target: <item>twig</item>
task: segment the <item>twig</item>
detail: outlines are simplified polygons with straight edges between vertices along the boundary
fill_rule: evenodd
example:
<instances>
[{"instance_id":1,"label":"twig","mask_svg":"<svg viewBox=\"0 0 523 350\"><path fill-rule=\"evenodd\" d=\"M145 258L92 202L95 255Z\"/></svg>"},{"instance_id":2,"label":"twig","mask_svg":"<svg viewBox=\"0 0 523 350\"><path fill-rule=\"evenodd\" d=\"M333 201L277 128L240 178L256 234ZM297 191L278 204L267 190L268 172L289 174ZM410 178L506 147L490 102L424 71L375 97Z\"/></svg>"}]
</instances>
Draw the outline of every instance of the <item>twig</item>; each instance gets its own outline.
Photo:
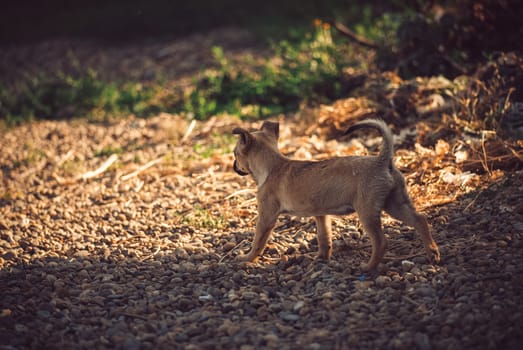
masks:
<instances>
[{"instance_id":1,"label":"twig","mask_svg":"<svg viewBox=\"0 0 523 350\"><path fill-rule=\"evenodd\" d=\"M127 317L140 319L143 320L147 321L148 319L148 318L144 316L131 313L127 312L123 312L122 315Z\"/></svg>"},{"instance_id":2,"label":"twig","mask_svg":"<svg viewBox=\"0 0 523 350\"><path fill-rule=\"evenodd\" d=\"M23 179L24 179L30 175L31 175L34 173L39 172L46 166L47 162L43 161L41 161L37 166L33 167L21 174L20 173L20 178Z\"/></svg>"},{"instance_id":3,"label":"twig","mask_svg":"<svg viewBox=\"0 0 523 350\"><path fill-rule=\"evenodd\" d=\"M268 261L272 263L277 261L281 261L282 260L282 256L283 256L281 253L279 257L263 257L263 261L264 260Z\"/></svg>"},{"instance_id":4,"label":"twig","mask_svg":"<svg viewBox=\"0 0 523 350\"><path fill-rule=\"evenodd\" d=\"M495 165L494 166L498 168L501 166L503 166L503 162L509 161L515 157L519 159L519 160L523 160L522 158L518 158L522 156L516 156L514 153L513 155L509 154L504 154L506 155L497 156L493 157L495 156L490 157L490 162ZM481 169L485 170L484 163L484 159L479 159L481 160L471 160L464 163L463 164L463 169L466 170L470 170L475 169L479 171ZM481 168L479 166L481 165Z\"/></svg>"},{"instance_id":5,"label":"twig","mask_svg":"<svg viewBox=\"0 0 523 350\"><path fill-rule=\"evenodd\" d=\"M301 230L302 231L307 231L311 229L314 224L315 226L314 222L308 222L300 223L297 225L293 225L288 222L286 222L281 225L275 228L274 232L281 234L287 233L293 231L297 232ZM287 226L289 227L285 228L283 228Z\"/></svg>"},{"instance_id":6,"label":"twig","mask_svg":"<svg viewBox=\"0 0 523 350\"><path fill-rule=\"evenodd\" d=\"M509 146L505 143L505 147L509 149L512 154L521 161L523 161L523 157L522 154L519 153L511 147Z\"/></svg>"},{"instance_id":7,"label":"twig","mask_svg":"<svg viewBox=\"0 0 523 350\"><path fill-rule=\"evenodd\" d=\"M358 35L341 23L334 21L331 20L330 23L338 32L356 43L360 45L368 48L377 49L378 45L375 43L369 40L368 39Z\"/></svg>"},{"instance_id":8,"label":"twig","mask_svg":"<svg viewBox=\"0 0 523 350\"><path fill-rule=\"evenodd\" d=\"M426 254L424 252L420 252L418 253L408 255L400 256L393 256L387 257L389 260L394 261L398 261L407 260L412 258L422 256Z\"/></svg>"},{"instance_id":9,"label":"twig","mask_svg":"<svg viewBox=\"0 0 523 350\"><path fill-rule=\"evenodd\" d=\"M161 248L161 246L158 246L155 252L151 254L150 254L145 257L141 259L140 258L140 262L142 262L153 257L159 253Z\"/></svg>"},{"instance_id":10,"label":"twig","mask_svg":"<svg viewBox=\"0 0 523 350\"><path fill-rule=\"evenodd\" d=\"M510 87L505 98L505 101L502 108L503 112L498 124L498 129L503 124L505 117L508 114L504 113L509 108L510 104L510 98L513 92L517 90L513 87Z\"/></svg>"},{"instance_id":11,"label":"twig","mask_svg":"<svg viewBox=\"0 0 523 350\"><path fill-rule=\"evenodd\" d=\"M147 163L139 168L135 171L126 175L122 176L120 180L125 181L138 175L145 170L162 161L163 160L163 156L159 158L158 158Z\"/></svg>"},{"instance_id":12,"label":"twig","mask_svg":"<svg viewBox=\"0 0 523 350\"><path fill-rule=\"evenodd\" d=\"M225 200L227 200L234 197L238 196L245 193L252 193L256 191L255 189L241 189L243 190L239 190L231 194L226 197L225 196Z\"/></svg>"},{"instance_id":13,"label":"twig","mask_svg":"<svg viewBox=\"0 0 523 350\"><path fill-rule=\"evenodd\" d=\"M248 240L244 239L241 241L235 246L219 259L218 263L220 263L235 250L240 246L244 244L244 243Z\"/></svg>"},{"instance_id":14,"label":"twig","mask_svg":"<svg viewBox=\"0 0 523 350\"><path fill-rule=\"evenodd\" d=\"M440 55L441 58L448 63L461 74L467 74L467 70L463 68L460 64L452 59L446 55Z\"/></svg>"},{"instance_id":15,"label":"twig","mask_svg":"<svg viewBox=\"0 0 523 350\"><path fill-rule=\"evenodd\" d=\"M63 164L74 155L74 152L71 150L69 150L66 154L59 158L56 164L57 167L61 166Z\"/></svg>"},{"instance_id":16,"label":"twig","mask_svg":"<svg viewBox=\"0 0 523 350\"><path fill-rule=\"evenodd\" d=\"M256 198L253 198L249 199L243 202L240 206L240 208L244 208L248 207L257 201L257 199Z\"/></svg>"},{"instance_id":17,"label":"twig","mask_svg":"<svg viewBox=\"0 0 523 350\"><path fill-rule=\"evenodd\" d=\"M402 299L418 307L422 305L422 304L419 303L409 297L405 296L402 296Z\"/></svg>"},{"instance_id":18,"label":"twig","mask_svg":"<svg viewBox=\"0 0 523 350\"><path fill-rule=\"evenodd\" d=\"M193 119L190 124L187 130L181 140L182 143L186 141L189 137L192 132L193 131L196 124L196 121L197 120Z\"/></svg>"},{"instance_id":19,"label":"twig","mask_svg":"<svg viewBox=\"0 0 523 350\"><path fill-rule=\"evenodd\" d=\"M138 179L138 182L137 180L136 185L134 189L135 192L139 192L143 187L144 183L144 181Z\"/></svg>"},{"instance_id":20,"label":"twig","mask_svg":"<svg viewBox=\"0 0 523 350\"><path fill-rule=\"evenodd\" d=\"M463 212L467 212L470 207L475 203L478 198L482 193L482 191L479 191L475 197L463 210Z\"/></svg>"},{"instance_id":21,"label":"twig","mask_svg":"<svg viewBox=\"0 0 523 350\"><path fill-rule=\"evenodd\" d=\"M433 208L445 205L456 201L457 196L456 195L450 198L446 198L442 199L436 198L438 200L433 200L426 205L420 206L419 205L420 210L424 210L429 208Z\"/></svg>"},{"instance_id":22,"label":"twig","mask_svg":"<svg viewBox=\"0 0 523 350\"><path fill-rule=\"evenodd\" d=\"M86 180L97 176L101 174L107 170L118 158L117 154L112 154L100 167L93 171L90 171L76 177L75 180Z\"/></svg>"},{"instance_id":23,"label":"twig","mask_svg":"<svg viewBox=\"0 0 523 350\"><path fill-rule=\"evenodd\" d=\"M485 135L486 134L482 133L481 148L482 146L483 164L484 168L489 176L491 175L491 172L488 166L487 152L485 146Z\"/></svg>"}]
</instances>

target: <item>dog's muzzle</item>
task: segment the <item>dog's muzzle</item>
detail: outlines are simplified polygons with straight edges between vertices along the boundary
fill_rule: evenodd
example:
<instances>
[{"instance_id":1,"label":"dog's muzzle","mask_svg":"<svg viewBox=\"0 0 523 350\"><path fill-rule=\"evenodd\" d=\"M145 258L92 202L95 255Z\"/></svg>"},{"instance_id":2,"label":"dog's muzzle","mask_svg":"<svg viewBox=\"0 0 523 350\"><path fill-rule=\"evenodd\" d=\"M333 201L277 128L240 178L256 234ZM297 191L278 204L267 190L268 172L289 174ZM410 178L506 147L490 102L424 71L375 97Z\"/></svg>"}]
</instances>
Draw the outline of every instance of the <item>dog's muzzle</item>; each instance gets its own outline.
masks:
<instances>
[{"instance_id":1,"label":"dog's muzzle","mask_svg":"<svg viewBox=\"0 0 523 350\"><path fill-rule=\"evenodd\" d=\"M244 176L249 175L249 174L241 170L237 167L237 164L236 159L233 164L233 168L235 172L241 176Z\"/></svg>"}]
</instances>

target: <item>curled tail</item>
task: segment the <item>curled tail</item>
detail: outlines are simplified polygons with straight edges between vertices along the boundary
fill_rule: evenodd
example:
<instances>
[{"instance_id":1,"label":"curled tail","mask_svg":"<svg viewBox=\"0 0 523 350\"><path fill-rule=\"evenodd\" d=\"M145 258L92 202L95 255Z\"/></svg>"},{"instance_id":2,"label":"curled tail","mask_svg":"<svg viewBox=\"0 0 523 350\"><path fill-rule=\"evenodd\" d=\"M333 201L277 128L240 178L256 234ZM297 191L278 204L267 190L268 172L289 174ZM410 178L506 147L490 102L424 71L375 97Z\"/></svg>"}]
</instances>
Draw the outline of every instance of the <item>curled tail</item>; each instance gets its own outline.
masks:
<instances>
[{"instance_id":1,"label":"curled tail","mask_svg":"<svg viewBox=\"0 0 523 350\"><path fill-rule=\"evenodd\" d=\"M375 119L368 119L357 123L349 127L344 134L346 135L356 130L364 128L372 128L377 129L380 133L383 139L380 152L377 157L382 161L387 164L392 165L393 153L393 137L390 129L387 125L383 120Z\"/></svg>"}]
</instances>

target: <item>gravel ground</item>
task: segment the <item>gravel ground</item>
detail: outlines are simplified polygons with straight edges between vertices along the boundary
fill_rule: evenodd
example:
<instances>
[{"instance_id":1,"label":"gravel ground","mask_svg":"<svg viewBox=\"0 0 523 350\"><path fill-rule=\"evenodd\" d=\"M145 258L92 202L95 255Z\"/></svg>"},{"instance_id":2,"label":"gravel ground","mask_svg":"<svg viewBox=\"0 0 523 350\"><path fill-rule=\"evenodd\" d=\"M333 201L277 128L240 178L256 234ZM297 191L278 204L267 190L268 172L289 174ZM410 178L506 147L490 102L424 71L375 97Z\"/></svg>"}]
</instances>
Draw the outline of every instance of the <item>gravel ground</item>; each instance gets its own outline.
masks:
<instances>
[{"instance_id":1,"label":"gravel ground","mask_svg":"<svg viewBox=\"0 0 523 350\"><path fill-rule=\"evenodd\" d=\"M146 120L130 118L110 124L88 124L82 121L31 123L6 132L1 136L0 236L0 349L179 349L423 349L517 349L523 339L523 194L523 172L498 172L496 176L477 176L475 181L457 186L441 180L449 165L426 169L422 181L414 166L403 167L417 206L429 216L444 261L437 267L427 263L419 238L408 228L384 217L390 248L378 275L364 275L358 267L370 255L370 245L355 216L339 218L334 221L334 255L329 264L312 261L317 249L314 226L310 218L281 217L272 241L258 265L236 263L233 257L249 248L256 214L254 183L231 172L233 137L228 134L235 121L224 118L198 124L190 134L185 135L190 126L176 116L164 115ZM326 142L308 135L291 136L291 121L283 125L282 149L291 156L320 158L358 148L359 143ZM412 151L398 150L397 162L423 161L423 148Z\"/></svg>"}]
</instances>

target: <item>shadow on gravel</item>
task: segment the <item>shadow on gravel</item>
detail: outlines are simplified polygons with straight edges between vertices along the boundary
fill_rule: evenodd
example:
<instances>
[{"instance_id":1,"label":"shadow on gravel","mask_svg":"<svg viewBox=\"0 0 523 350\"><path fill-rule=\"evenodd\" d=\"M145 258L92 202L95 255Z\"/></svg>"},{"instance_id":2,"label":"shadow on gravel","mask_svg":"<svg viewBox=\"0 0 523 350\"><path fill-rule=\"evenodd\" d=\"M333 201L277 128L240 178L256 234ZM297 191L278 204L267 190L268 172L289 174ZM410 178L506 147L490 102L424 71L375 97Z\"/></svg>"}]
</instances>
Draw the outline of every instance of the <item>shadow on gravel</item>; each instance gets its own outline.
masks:
<instances>
[{"instance_id":1,"label":"shadow on gravel","mask_svg":"<svg viewBox=\"0 0 523 350\"><path fill-rule=\"evenodd\" d=\"M430 214L444 260L441 266L428 265L423 258L412 258L409 263L391 259L383 273L374 278L363 277L347 262L349 251L337 252L330 264L314 263L306 256L294 256L286 263L266 263L255 266L245 266L228 261L220 262L216 253L183 259L172 255L152 255L149 260L106 258L95 256L74 257L70 259L46 258L0 270L0 349L84 349L88 348L105 349L240 349L340 349L344 348L369 349L517 349L523 338L523 269L523 225L517 204L521 202L522 177L520 172L480 192L472 193L449 205L433 209ZM389 256L397 254L392 246Z\"/></svg>"}]
</instances>

